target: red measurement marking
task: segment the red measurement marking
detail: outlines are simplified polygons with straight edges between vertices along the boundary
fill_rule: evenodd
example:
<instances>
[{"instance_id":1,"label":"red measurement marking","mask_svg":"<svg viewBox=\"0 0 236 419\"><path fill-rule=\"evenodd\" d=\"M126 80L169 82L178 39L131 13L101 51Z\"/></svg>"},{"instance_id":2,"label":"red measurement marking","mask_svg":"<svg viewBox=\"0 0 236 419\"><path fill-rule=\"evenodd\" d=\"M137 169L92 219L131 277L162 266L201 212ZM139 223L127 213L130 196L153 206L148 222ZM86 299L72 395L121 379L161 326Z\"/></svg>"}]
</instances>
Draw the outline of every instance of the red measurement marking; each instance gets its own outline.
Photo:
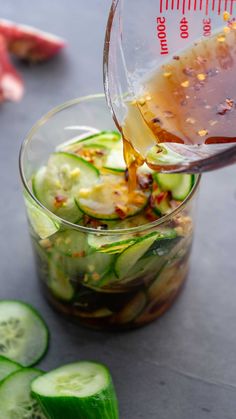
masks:
<instances>
[{"instance_id":1,"label":"red measurement marking","mask_svg":"<svg viewBox=\"0 0 236 419\"><path fill-rule=\"evenodd\" d=\"M166 10L168 10L168 0L166 0Z\"/></svg>"},{"instance_id":2,"label":"red measurement marking","mask_svg":"<svg viewBox=\"0 0 236 419\"><path fill-rule=\"evenodd\" d=\"M202 10L202 0L200 0L200 10Z\"/></svg>"},{"instance_id":3,"label":"red measurement marking","mask_svg":"<svg viewBox=\"0 0 236 419\"><path fill-rule=\"evenodd\" d=\"M179 10L180 4L180 0L177 0L177 10Z\"/></svg>"},{"instance_id":4,"label":"red measurement marking","mask_svg":"<svg viewBox=\"0 0 236 419\"><path fill-rule=\"evenodd\" d=\"M225 3L224 10L227 11L227 6L228 0L225 0Z\"/></svg>"},{"instance_id":5,"label":"red measurement marking","mask_svg":"<svg viewBox=\"0 0 236 419\"><path fill-rule=\"evenodd\" d=\"M191 0L189 0L188 3L188 10L192 9L191 8Z\"/></svg>"},{"instance_id":6,"label":"red measurement marking","mask_svg":"<svg viewBox=\"0 0 236 419\"><path fill-rule=\"evenodd\" d=\"M206 10L205 14L208 15L209 5L209 0L206 0ZM226 1L227 1L228 0L226 0Z\"/></svg>"},{"instance_id":7,"label":"red measurement marking","mask_svg":"<svg viewBox=\"0 0 236 419\"><path fill-rule=\"evenodd\" d=\"M232 15L233 14L234 0L231 0L230 9L230 14Z\"/></svg>"},{"instance_id":8,"label":"red measurement marking","mask_svg":"<svg viewBox=\"0 0 236 419\"><path fill-rule=\"evenodd\" d=\"M163 5L162 0L160 0L160 13L162 13L163 9Z\"/></svg>"},{"instance_id":9,"label":"red measurement marking","mask_svg":"<svg viewBox=\"0 0 236 419\"><path fill-rule=\"evenodd\" d=\"M171 8L173 11L174 7L174 0L172 0L171 4Z\"/></svg>"},{"instance_id":10,"label":"red measurement marking","mask_svg":"<svg viewBox=\"0 0 236 419\"><path fill-rule=\"evenodd\" d=\"M182 7L182 12L184 16L185 14L185 0L183 0Z\"/></svg>"},{"instance_id":11,"label":"red measurement marking","mask_svg":"<svg viewBox=\"0 0 236 419\"><path fill-rule=\"evenodd\" d=\"M222 14L221 13L221 0L218 0L218 15Z\"/></svg>"},{"instance_id":12,"label":"red measurement marking","mask_svg":"<svg viewBox=\"0 0 236 419\"><path fill-rule=\"evenodd\" d=\"M197 0L194 0L194 11L196 11L197 5Z\"/></svg>"},{"instance_id":13,"label":"red measurement marking","mask_svg":"<svg viewBox=\"0 0 236 419\"><path fill-rule=\"evenodd\" d=\"M215 7L215 0L213 0L212 3L212 11L214 11Z\"/></svg>"}]
</instances>

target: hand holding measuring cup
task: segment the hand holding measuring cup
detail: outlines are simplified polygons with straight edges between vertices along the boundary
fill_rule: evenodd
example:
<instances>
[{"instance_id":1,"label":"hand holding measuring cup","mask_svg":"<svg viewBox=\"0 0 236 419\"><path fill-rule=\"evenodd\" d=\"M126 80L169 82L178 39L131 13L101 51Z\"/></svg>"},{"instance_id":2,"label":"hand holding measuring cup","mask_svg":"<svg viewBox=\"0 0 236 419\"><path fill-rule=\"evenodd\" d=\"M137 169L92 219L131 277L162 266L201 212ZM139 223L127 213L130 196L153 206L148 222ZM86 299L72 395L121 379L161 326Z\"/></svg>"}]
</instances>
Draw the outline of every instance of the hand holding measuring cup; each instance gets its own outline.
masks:
<instances>
[{"instance_id":1,"label":"hand holding measuring cup","mask_svg":"<svg viewBox=\"0 0 236 419\"><path fill-rule=\"evenodd\" d=\"M115 121L125 140L131 144L134 154L142 157L150 167L166 172L201 172L228 165L236 161L236 85L235 81L236 61L236 21L234 17L235 0L113 0L107 28L104 57L104 79L106 96Z\"/></svg>"}]
</instances>

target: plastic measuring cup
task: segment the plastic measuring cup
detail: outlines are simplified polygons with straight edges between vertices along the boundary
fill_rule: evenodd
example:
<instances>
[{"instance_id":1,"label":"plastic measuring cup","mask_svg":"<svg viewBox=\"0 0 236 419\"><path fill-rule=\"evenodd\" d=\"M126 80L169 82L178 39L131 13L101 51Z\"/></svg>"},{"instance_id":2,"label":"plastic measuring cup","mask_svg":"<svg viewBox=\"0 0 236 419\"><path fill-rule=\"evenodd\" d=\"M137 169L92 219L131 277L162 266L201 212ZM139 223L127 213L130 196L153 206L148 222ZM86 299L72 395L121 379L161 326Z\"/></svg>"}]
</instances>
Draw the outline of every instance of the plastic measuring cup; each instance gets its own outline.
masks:
<instances>
[{"instance_id":1,"label":"plastic measuring cup","mask_svg":"<svg viewBox=\"0 0 236 419\"><path fill-rule=\"evenodd\" d=\"M194 43L211 37L215 31L224 31L225 26L236 26L234 15L236 17L235 0L113 0L108 21L104 52L104 83L106 96L116 124L121 131L127 114L127 103L140 96L140 82L154 71L167 63L178 54L194 45ZM170 161L162 170L166 172L171 171L201 172L228 165L236 161L236 121L235 123L235 133L228 142L221 144L192 144L165 143L164 151L167 155L174 156L174 163ZM235 47L230 58L232 62L228 64L229 56L222 57L222 66L229 66L236 62ZM147 140L147 148L143 147L144 155L150 145Z\"/></svg>"}]
</instances>

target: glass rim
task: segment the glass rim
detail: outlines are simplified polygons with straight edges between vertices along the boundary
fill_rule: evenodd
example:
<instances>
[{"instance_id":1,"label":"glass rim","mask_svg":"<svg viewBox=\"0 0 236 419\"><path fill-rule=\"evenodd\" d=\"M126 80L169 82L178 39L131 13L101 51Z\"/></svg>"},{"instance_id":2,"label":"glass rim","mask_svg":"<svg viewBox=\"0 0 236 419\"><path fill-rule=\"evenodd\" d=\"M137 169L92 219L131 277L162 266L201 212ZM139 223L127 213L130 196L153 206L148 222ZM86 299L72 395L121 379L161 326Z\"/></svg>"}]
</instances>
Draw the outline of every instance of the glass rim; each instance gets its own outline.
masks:
<instances>
[{"instance_id":1,"label":"glass rim","mask_svg":"<svg viewBox=\"0 0 236 419\"><path fill-rule=\"evenodd\" d=\"M197 179L190 192L184 200L173 211L152 222L135 227L116 229L101 230L94 228L81 226L77 224L75 224L60 217L55 214L46 207L39 201L31 190L26 179L24 169L24 165L23 163L25 152L29 143L33 141L33 137L40 127L45 124L48 120L60 112L64 110L79 104L87 100L100 99L105 98L105 94L101 93L89 95L67 101L53 108L45 114L37 121L26 135L20 148L19 157L19 168L21 181L25 189L33 201L52 219L56 221L61 225L64 225L70 228L86 233L92 233L102 235L112 235L132 233L137 233L155 228L164 224L180 213L186 206L189 201L194 197L198 189L201 177L201 174L195 175Z\"/></svg>"}]
</instances>

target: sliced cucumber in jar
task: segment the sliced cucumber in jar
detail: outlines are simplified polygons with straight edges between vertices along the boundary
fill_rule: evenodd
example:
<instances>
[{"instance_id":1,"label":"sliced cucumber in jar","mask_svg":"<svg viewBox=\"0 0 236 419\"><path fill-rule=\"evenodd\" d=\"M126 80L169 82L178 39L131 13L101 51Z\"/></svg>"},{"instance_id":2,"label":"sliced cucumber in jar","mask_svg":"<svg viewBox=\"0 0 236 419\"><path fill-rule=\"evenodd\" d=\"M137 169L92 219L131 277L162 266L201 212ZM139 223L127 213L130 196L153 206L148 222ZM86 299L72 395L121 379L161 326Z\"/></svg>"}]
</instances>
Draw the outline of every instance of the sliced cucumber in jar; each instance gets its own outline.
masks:
<instances>
[{"instance_id":1,"label":"sliced cucumber in jar","mask_svg":"<svg viewBox=\"0 0 236 419\"><path fill-rule=\"evenodd\" d=\"M45 239L51 236L56 233L59 229L60 228L60 224L55 220L54 220L50 217L41 209L37 206L30 201L32 200L25 198L25 202L28 218L31 225L34 231L41 239Z\"/></svg>"},{"instance_id":2,"label":"sliced cucumber in jar","mask_svg":"<svg viewBox=\"0 0 236 419\"><path fill-rule=\"evenodd\" d=\"M149 193L141 190L142 189L133 191L132 202L130 202L129 197L128 184L122 174L110 174L108 175L101 176L100 181L90 188L84 188L79 191L76 197L76 201L80 210L89 216L100 219L109 220L114 220L132 216L140 212L147 205Z\"/></svg>"},{"instance_id":3,"label":"sliced cucumber in jar","mask_svg":"<svg viewBox=\"0 0 236 419\"><path fill-rule=\"evenodd\" d=\"M3 419L30 419L34 418L41 419L46 419L42 409L39 404L36 400L32 398L30 385L33 380L43 374L41 371L34 369L24 368L16 372L15 372L5 379L0 385L0 417Z\"/></svg>"},{"instance_id":4,"label":"sliced cucumber in jar","mask_svg":"<svg viewBox=\"0 0 236 419\"><path fill-rule=\"evenodd\" d=\"M92 185L99 179L99 171L91 164L82 158L75 155L63 152L57 152L52 154L48 161L48 165L40 168L33 178L32 181L33 190L36 197L45 207L60 217L72 222L77 222L82 216L82 215L75 202L74 197L75 193L81 188L87 187Z\"/></svg>"},{"instance_id":5,"label":"sliced cucumber in jar","mask_svg":"<svg viewBox=\"0 0 236 419\"><path fill-rule=\"evenodd\" d=\"M136 243L125 250L120 254L116 260L114 269L117 275L120 279L125 277L129 272L136 264L141 257L145 254L155 241L159 234L155 232L146 236L141 239Z\"/></svg>"},{"instance_id":6,"label":"sliced cucumber in jar","mask_svg":"<svg viewBox=\"0 0 236 419\"><path fill-rule=\"evenodd\" d=\"M64 301L69 301L73 298L74 294L74 290L72 285L70 281L70 277L68 273L67 273L59 267L52 258L50 262L49 273L49 279L48 284L47 284L51 291L55 296L56 297Z\"/></svg>"},{"instance_id":7,"label":"sliced cucumber in jar","mask_svg":"<svg viewBox=\"0 0 236 419\"><path fill-rule=\"evenodd\" d=\"M0 382L6 378L8 376L14 372L22 368L21 365L6 358L2 356L0 356Z\"/></svg>"},{"instance_id":8,"label":"sliced cucumber in jar","mask_svg":"<svg viewBox=\"0 0 236 419\"><path fill-rule=\"evenodd\" d=\"M26 366L34 365L40 360L47 350L49 337L48 329L42 318L40 316L32 307L22 302L10 300L0 301L0 354L12 360L20 363L21 365Z\"/></svg>"},{"instance_id":9,"label":"sliced cucumber in jar","mask_svg":"<svg viewBox=\"0 0 236 419\"><path fill-rule=\"evenodd\" d=\"M128 324L141 314L145 307L147 303L147 298L144 292L138 292L123 308L118 314L114 316L114 319L112 319L112 323L119 324Z\"/></svg>"},{"instance_id":10,"label":"sliced cucumber in jar","mask_svg":"<svg viewBox=\"0 0 236 419\"><path fill-rule=\"evenodd\" d=\"M92 143L86 144L86 142L81 145L76 147L73 152L77 155L81 157L90 163L94 165L99 169L101 169L105 164L108 156L110 152L109 148L102 145L100 145L96 143Z\"/></svg>"},{"instance_id":11,"label":"sliced cucumber in jar","mask_svg":"<svg viewBox=\"0 0 236 419\"><path fill-rule=\"evenodd\" d=\"M114 256L109 254L95 252L85 256L79 256L69 257L65 255L56 253L51 258L50 280L49 285L52 290L56 293L63 299L71 299L73 296L72 289L72 284L76 285L83 284L87 286L92 286L98 288L103 284L103 278L111 269L114 263Z\"/></svg>"},{"instance_id":12,"label":"sliced cucumber in jar","mask_svg":"<svg viewBox=\"0 0 236 419\"><path fill-rule=\"evenodd\" d=\"M169 174L155 173L154 177L156 181L162 190L163 191L170 191L172 194L173 199L177 200L182 201L187 197L191 190L194 184L194 175L186 174Z\"/></svg>"},{"instance_id":13,"label":"sliced cucumber in jar","mask_svg":"<svg viewBox=\"0 0 236 419\"><path fill-rule=\"evenodd\" d=\"M113 236L114 235L102 235L90 234L88 237L88 243L91 248L98 252L103 253L115 254L123 252L125 249L132 245L136 242L138 238L130 238L130 236L119 236L118 234Z\"/></svg>"},{"instance_id":14,"label":"sliced cucumber in jar","mask_svg":"<svg viewBox=\"0 0 236 419\"><path fill-rule=\"evenodd\" d=\"M169 192L161 190L158 184L154 181L153 184L152 188L152 192L150 201L150 205L153 210L157 215L162 216L168 214L171 210L170 200L170 196Z\"/></svg>"},{"instance_id":15,"label":"sliced cucumber in jar","mask_svg":"<svg viewBox=\"0 0 236 419\"><path fill-rule=\"evenodd\" d=\"M84 257L89 251L86 234L76 230L72 230L67 230L63 232L61 232L54 236L54 238L53 243L55 248L58 252L68 256L77 258L78 257Z\"/></svg>"},{"instance_id":16,"label":"sliced cucumber in jar","mask_svg":"<svg viewBox=\"0 0 236 419\"><path fill-rule=\"evenodd\" d=\"M115 146L121 141L121 134L116 131L102 131L97 133L96 133L81 139L78 141L75 140L74 142L65 146L64 151L71 152L73 152L80 147L82 147L86 144L88 146L93 144L97 144L101 147L107 147L111 149Z\"/></svg>"},{"instance_id":17,"label":"sliced cucumber in jar","mask_svg":"<svg viewBox=\"0 0 236 419\"><path fill-rule=\"evenodd\" d=\"M124 158L123 151L123 143L124 142L120 141L111 149L109 154L108 154L104 165L103 165L105 169L116 172L124 172L127 168Z\"/></svg>"},{"instance_id":18,"label":"sliced cucumber in jar","mask_svg":"<svg viewBox=\"0 0 236 419\"><path fill-rule=\"evenodd\" d=\"M105 419L118 419L118 406L115 391L109 371L105 366L94 362L82 361L61 367L34 380L31 387L34 396L45 410L51 419Z\"/></svg>"}]
</instances>

